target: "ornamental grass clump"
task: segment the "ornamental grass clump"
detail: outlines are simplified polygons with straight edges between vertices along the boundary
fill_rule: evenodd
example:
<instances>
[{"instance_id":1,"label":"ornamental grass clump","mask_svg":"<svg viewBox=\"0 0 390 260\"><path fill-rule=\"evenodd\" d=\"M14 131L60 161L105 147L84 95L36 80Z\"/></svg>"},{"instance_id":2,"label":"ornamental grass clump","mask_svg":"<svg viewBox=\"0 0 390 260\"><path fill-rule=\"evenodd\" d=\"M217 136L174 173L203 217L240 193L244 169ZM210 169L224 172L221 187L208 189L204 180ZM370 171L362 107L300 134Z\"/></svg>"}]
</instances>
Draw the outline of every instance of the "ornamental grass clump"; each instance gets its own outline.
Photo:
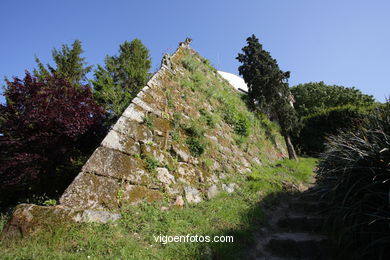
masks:
<instances>
[{"instance_id":1,"label":"ornamental grass clump","mask_svg":"<svg viewBox=\"0 0 390 260\"><path fill-rule=\"evenodd\" d=\"M390 253L390 113L390 103L388 102L367 116L361 127L354 131L345 132L329 137L326 146L326 150L323 154L319 166L319 191L324 199L329 205L327 212L327 220L332 233L338 238L342 248L347 252L353 252L353 259L382 259Z\"/></svg>"}]
</instances>

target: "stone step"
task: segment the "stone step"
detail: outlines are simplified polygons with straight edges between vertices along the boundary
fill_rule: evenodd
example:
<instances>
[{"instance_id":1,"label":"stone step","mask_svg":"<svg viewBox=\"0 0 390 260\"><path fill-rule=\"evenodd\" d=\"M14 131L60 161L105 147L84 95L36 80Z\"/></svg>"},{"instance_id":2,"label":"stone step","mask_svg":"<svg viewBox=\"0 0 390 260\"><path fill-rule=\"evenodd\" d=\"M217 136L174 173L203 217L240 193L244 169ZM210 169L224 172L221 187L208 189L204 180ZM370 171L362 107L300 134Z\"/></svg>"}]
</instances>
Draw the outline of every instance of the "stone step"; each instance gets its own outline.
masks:
<instances>
[{"instance_id":1,"label":"stone step","mask_svg":"<svg viewBox=\"0 0 390 260\"><path fill-rule=\"evenodd\" d=\"M308 201L292 201L289 206L290 209L303 212L312 213L320 213L324 211L328 206L328 204L324 202L320 202L316 201L312 202Z\"/></svg>"},{"instance_id":2,"label":"stone step","mask_svg":"<svg viewBox=\"0 0 390 260\"><path fill-rule=\"evenodd\" d=\"M302 214L290 214L285 217L282 217L277 223L277 225L285 231L296 231L301 232L312 231L319 231L322 229L323 223L323 218L319 216L310 216Z\"/></svg>"},{"instance_id":3,"label":"stone step","mask_svg":"<svg viewBox=\"0 0 390 260\"><path fill-rule=\"evenodd\" d=\"M318 235L307 233L277 233L272 235L268 242L266 246L266 250L276 257L285 257L303 259L329 259L329 249L328 242L325 236Z\"/></svg>"},{"instance_id":4,"label":"stone step","mask_svg":"<svg viewBox=\"0 0 390 260\"><path fill-rule=\"evenodd\" d=\"M320 198L318 194L314 193L307 193L305 194L304 194L297 196L294 198L292 199L297 201L299 201L297 200L304 202L318 202Z\"/></svg>"}]
</instances>

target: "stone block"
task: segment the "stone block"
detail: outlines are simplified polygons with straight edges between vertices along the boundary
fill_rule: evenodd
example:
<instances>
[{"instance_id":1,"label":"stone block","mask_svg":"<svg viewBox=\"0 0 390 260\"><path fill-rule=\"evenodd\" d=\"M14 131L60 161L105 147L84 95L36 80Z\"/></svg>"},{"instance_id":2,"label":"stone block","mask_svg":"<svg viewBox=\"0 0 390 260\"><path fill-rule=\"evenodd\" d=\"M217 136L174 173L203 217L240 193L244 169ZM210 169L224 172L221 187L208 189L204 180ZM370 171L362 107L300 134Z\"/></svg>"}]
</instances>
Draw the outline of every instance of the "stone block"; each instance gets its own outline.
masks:
<instances>
[{"instance_id":1,"label":"stone block","mask_svg":"<svg viewBox=\"0 0 390 260\"><path fill-rule=\"evenodd\" d=\"M103 140L102 145L108 148L114 149L131 155L140 154L140 144L133 139L126 136L114 130L111 130Z\"/></svg>"},{"instance_id":2,"label":"stone block","mask_svg":"<svg viewBox=\"0 0 390 260\"><path fill-rule=\"evenodd\" d=\"M143 160L130 155L125 154L115 150L104 147L98 147L83 167L82 170L85 172L89 172L98 174L98 175L110 177L121 180L126 180L134 184L147 185L150 181L150 177L148 173L145 168L145 164Z\"/></svg>"},{"instance_id":3,"label":"stone block","mask_svg":"<svg viewBox=\"0 0 390 260\"><path fill-rule=\"evenodd\" d=\"M140 141L146 143L146 142L150 142L153 140L153 136L151 131L145 124L141 124L137 122L131 120L126 117L121 116L123 117L120 117L116 124L114 125L113 130L114 130L124 135L124 136L129 137L135 140L136 141Z\"/></svg>"}]
</instances>

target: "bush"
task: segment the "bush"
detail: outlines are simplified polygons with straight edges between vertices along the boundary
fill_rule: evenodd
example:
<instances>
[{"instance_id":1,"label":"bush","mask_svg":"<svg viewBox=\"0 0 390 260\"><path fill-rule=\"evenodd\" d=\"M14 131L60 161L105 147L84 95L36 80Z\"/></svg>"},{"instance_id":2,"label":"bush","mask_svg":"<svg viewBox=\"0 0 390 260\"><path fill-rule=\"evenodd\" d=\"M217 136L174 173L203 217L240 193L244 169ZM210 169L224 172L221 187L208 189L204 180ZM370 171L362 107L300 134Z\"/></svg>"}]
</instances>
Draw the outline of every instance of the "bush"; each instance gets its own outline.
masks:
<instances>
[{"instance_id":1,"label":"bush","mask_svg":"<svg viewBox=\"0 0 390 260\"><path fill-rule=\"evenodd\" d=\"M383 259L390 254L390 216L389 205L390 175L390 103L383 107L377 108L367 115L367 121L363 122L360 128L352 132L345 132L338 135L329 137L325 152L321 157L319 168L319 190L325 201L330 204L326 212L329 222L333 228L332 230L341 242L341 248L345 248L349 252L354 252L353 259L359 258L364 259Z\"/></svg>"},{"instance_id":2,"label":"bush","mask_svg":"<svg viewBox=\"0 0 390 260\"><path fill-rule=\"evenodd\" d=\"M9 203L15 202L19 196L24 195L29 192L43 192L56 194L66 187L79 171L79 161L92 151L98 143L99 139L97 134L100 130L104 112L103 108L93 101L91 90L88 86L75 86L68 81L55 75L49 75L41 81L27 72L23 81L15 77L12 82L8 81L4 94L8 103L0 106L0 113L1 117L0 132L4 135L0 137L0 202L9 201Z\"/></svg>"},{"instance_id":3,"label":"bush","mask_svg":"<svg viewBox=\"0 0 390 260\"><path fill-rule=\"evenodd\" d=\"M375 103L373 96L364 94L358 89L334 85L327 85L323 82L311 82L309 83L302 84L292 87L290 90L294 97L295 101L294 106L299 116L302 117L308 116L311 114L317 113L330 108L348 105L360 106L369 106Z\"/></svg>"},{"instance_id":4,"label":"bush","mask_svg":"<svg viewBox=\"0 0 390 260\"><path fill-rule=\"evenodd\" d=\"M340 131L354 130L361 125L364 119L372 108L373 107L365 107L361 108L354 106L345 106L341 107L335 107L316 113L302 119L303 127L300 133L299 137L294 137L294 141L298 146L302 153L313 155L316 155L324 151L326 139L327 136L336 134Z\"/></svg>"}]
</instances>

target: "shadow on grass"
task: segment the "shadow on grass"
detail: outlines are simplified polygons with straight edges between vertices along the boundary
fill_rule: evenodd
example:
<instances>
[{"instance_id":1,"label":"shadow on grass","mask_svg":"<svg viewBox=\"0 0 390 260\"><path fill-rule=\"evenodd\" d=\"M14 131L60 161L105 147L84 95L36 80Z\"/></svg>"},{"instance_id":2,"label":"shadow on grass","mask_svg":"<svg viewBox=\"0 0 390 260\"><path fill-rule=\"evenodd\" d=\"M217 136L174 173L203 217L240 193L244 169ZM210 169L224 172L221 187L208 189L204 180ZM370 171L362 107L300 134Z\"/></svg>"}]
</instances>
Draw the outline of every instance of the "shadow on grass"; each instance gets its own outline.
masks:
<instances>
[{"instance_id":1,"label":"shadow on grass","mask_svg":"<svg viewBox=\"0 0 390 260\"><path fill-rule=\"evenodd\" d=\"M276 192L265 196L251 208L247 211L241 213L242 222L247 224L240 229L227 229L212 235L225 236L233 236L234 240L234 243L210 243L205 245L210 248L212 252L212 259L248 259L252 250L256 245L256 233L259 232L260 228L264 227L268 225L268 220L265 212L271 211L273 208L297 193L294 192L282 191L284 192Z\"/></svg>"},{"instance_id":2,"label":"shadow on grass","mask_svg":"<svg viewBox=\"0 0 390 260\"><path fill-rule=\"evenodd\" d=\"M309 211L309 214L320 216L324 215L328 209L327 207L322 207L323 203L317 193L318 186L315 186L303 192L295 191L281 191L270 194L266 196L249 210L246 212L242 212L242 217L249 224L239 229L228 229L214 235L234 236L234 243L212 243L208 245L211 249L212 253L212 259L256 259L263 256L262 252L256 252L256 239L260 234L260 228L268 226L270 217L275 217L271 213L282 204L287 204L288 210L295 211L294 204L292 204L292 199L299 205L304 205L307 200L314 204L315 208L299 208L301 212ZM342 251L337 245L336 241L329 231L328 222L324 221L319 225L314 233L328 236L328 240L323 246L325 247L321 251L318 259L350 259L351 252Z\"/></svg>"}]
</instances>

